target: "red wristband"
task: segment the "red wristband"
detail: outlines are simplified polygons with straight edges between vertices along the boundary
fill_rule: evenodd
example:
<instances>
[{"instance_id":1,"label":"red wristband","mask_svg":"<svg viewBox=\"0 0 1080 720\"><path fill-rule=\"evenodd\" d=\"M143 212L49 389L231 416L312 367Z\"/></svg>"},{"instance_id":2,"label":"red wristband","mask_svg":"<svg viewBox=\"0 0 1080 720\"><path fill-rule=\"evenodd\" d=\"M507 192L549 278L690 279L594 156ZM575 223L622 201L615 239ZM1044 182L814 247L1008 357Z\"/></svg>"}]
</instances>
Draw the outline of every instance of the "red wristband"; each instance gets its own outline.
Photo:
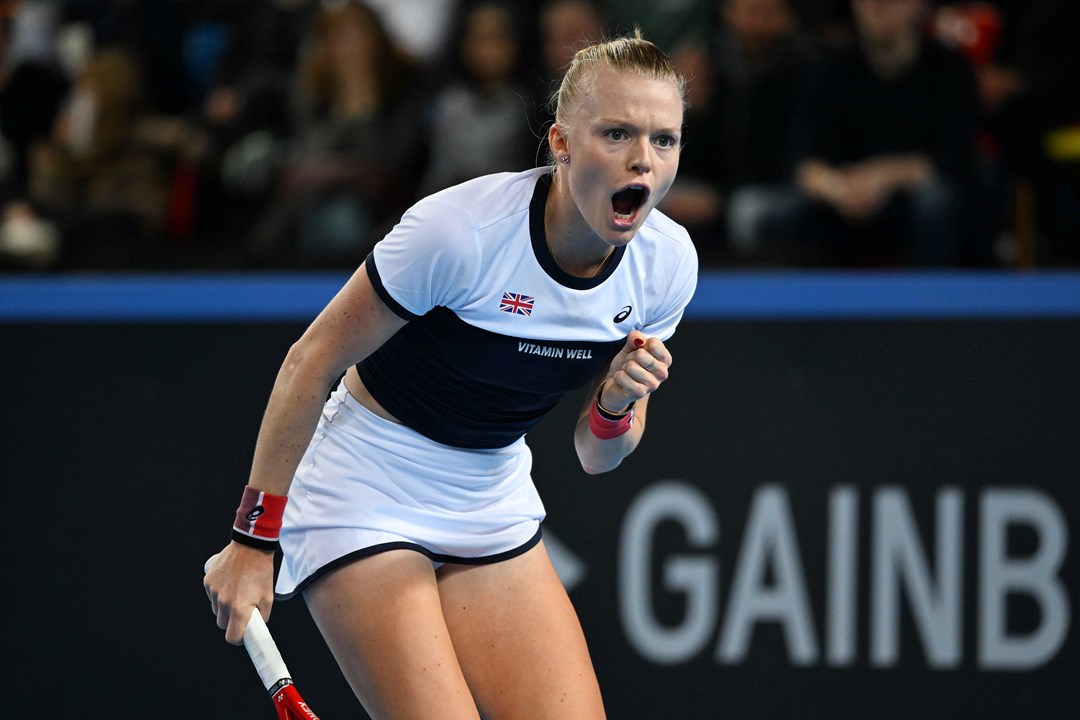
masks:
<instances>
[{"instance_id":1,"label":"red wristband","mask_svg":"<svg viewBox=\"0 0 1080 720\"><path fill-rule=\"evenodd\" d=\"M619 437L631 429L634 417L634 408L632 403L625 413L620 416L612 416L600 406L599 398L603 387L601 384L601 389L597 394L597 400L593 403L589 416L589 428L593 435L600 439L607 440Z\"/></svg>"},{"instance_id":2,"label":"red wristband","mask_svg":"<svg viewBox=\"0 0 1080 720\"><path fill-rule=\"evenodd\" d=\"M287 497L276 495L249 486L245 487L241 503L237 510L233 528L233 537L242 536L262 543L276 543L279 538Z\"/></svg>"}]
</instances>

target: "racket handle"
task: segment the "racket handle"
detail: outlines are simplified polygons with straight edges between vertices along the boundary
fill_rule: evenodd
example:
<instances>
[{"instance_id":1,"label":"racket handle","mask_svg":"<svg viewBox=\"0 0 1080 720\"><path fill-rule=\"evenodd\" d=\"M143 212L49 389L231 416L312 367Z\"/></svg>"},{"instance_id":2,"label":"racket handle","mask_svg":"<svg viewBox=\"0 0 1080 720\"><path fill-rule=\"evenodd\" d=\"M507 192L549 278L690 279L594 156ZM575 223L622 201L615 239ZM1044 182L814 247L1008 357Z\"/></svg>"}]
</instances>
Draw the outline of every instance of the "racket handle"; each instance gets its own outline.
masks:
<instances>
[{"instance_id":1,"label":"racket handle","mask_svg":"<svg viewBox=\"0 0 1080 720\"><path fill-rule=\"evenodd\" d=\"M258 608L253 608L252 613L244 633L243 642L264 686L272 693L279 689L282 680L290 680L291 676Z\"/></svg>"},{"instance_id":2,"label":"racket handle","mask_svg":"<svg viewBox=\"0 0 1080 720\"><path fill-rule=\"evenodd\" d=\"M291 677L279 651L259 610L254 607L243 635L243 643L262 682L269 692L273 693L280 688L282 680L291 681ZM218 555L214 555L206 561L203 572L207 572Z\"/></svg>"}]
</instances>

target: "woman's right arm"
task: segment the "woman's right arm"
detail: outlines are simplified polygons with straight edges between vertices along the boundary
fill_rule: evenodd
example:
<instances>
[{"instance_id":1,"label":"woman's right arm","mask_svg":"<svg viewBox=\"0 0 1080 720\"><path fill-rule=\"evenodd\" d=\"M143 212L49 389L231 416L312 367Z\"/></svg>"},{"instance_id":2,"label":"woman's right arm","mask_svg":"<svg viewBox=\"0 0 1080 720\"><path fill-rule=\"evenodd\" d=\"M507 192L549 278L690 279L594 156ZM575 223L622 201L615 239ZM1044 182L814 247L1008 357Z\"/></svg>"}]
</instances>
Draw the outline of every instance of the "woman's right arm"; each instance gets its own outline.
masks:
<instances>
[{"instance_id":1,"label":"woman's right arm","mask_svg":"<svg viewBox=\"0 0 1080 720\"><path fill-rule=\"evenodd\" d=\"M249 483L252 487L277 495L286 495L297 467L313 435L330 386L348 367L367 357L405 324L376 294L365 268L361 266L288 352L274 383L258 435ZM234 542L221 552L206 575L204 584L220 628L225 629L227 642L240 644L252 608L258 607L264 618L269 618L273 599L273 553Z\"/></svg>"}]
</instances>

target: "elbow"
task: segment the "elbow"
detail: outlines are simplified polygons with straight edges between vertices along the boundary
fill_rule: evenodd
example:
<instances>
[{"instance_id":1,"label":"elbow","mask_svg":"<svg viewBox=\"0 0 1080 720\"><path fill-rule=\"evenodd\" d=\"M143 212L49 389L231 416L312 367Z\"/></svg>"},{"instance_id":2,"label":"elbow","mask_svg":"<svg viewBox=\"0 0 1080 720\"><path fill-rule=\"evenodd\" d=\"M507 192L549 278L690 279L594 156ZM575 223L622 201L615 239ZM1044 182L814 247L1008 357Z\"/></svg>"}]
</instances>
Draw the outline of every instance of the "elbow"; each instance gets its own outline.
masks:
<instances>
[{"instance_id":1,"label":"elbow","mask_svg":"<svg viewBox=\"0 0 1080 720\"><path fill-rule=\"evenodd\" d=\"M600 475L618 468L621 464L625 456L601 457L597 457L591 454L579 452L578 457L581 468L587 475Z\"/></svg>"},{"instance_id":2,"label":"elbow","mask_svg":"<svg viewBox=\"0 0 1080 720\"><path fill-rule=\"evenodd\" d=\"M599 440L591 435L578 435L575 439L575 449L578 454L578 461L586 475L602 475L610 472L620 465L637 447L637 437L624 435L614 439L604 440Z\"/></svg>"},{"instance_id":3,"label":"elbow","mask_svg":"<svg viewBox=\"0 0 1080 720\"><path fill-rule=\"evenodd\" d=\"M328 386L340 375L340 371L326 362L327 355L307 339L301 338L290 347L283 361L279 374L282 379L289 381L305 378L316 379L323 385Z\"/></svg>"},{"instance_id":4,"label":"elbow","mask_svg":"<svg viewBox=\"0 0 1080 720\"><path fill-rule=\"evenodd\" d=\"M312 360L310 352L303 340L299 340L290 347L282 363L280 371L281 376L286 379L304 375L309 373Z\"/></svg>"},{"instance_id":5,"label":"elbow","mask_svg":"<svg viewBox=\"0 0 1080 720\"><path fill-rule=\"evenodd\" d=\"M582 463L581 467L586 474L595 476L611 471L618 467L619 463L608 466L590 465Z\"/></svg>"},{"instance_id":6,"label":"elbow","mask_svg":"<svg viewBox=\"0 0 1080 720\"><path fill-rule=\"evenodd\" d=\"M619 467L623 461L627 457L636 449L643 424L637 428L637 432L625 434L613 439L601 440L592 435L585 425L579 425L574 444L579 464L585 473L591 475L599 475L613 470Z\"/></svg>"}]
</instances>

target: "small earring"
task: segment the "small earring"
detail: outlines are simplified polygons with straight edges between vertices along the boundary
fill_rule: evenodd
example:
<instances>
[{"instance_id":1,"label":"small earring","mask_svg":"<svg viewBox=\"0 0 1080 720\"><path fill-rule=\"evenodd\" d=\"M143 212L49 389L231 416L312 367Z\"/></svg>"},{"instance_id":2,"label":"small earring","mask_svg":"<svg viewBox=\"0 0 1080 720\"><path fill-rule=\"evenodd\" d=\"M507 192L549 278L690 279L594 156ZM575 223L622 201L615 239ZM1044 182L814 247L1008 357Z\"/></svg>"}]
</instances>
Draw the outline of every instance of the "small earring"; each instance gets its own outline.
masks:
<instances>
[{"instance_id":1,"label":"small earring","mask_svg":"<svg viewBox=\"0 0 1080 720\"><path fill-rule=\"evenodd\" d=\"M570 156L565 156L561 158L561 162L565 165L569 165L570 161Z\"/></svg>"}]
</instances>

